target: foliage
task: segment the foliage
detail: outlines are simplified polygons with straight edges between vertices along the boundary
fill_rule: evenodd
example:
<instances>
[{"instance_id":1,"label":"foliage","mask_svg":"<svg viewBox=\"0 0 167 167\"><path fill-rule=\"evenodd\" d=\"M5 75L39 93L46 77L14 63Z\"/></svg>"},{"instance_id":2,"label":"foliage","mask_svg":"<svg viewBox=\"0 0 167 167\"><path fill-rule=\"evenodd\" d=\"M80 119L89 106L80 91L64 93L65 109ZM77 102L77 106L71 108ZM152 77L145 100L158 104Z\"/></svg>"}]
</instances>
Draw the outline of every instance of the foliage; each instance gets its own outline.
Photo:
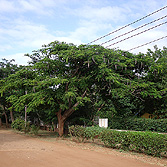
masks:
<instances>
[{"instance_id":1,"label":"foliage","mask_svg":"<svg viewBox=\"0 0 167 167\"><path fill-rule=\"evenodd\" d=\"M129 87L127 84L128 77L134 76L130 70L125 74L120 67L115 68L115 62L120 56L120 66L123 68L129 64L128 60L128 56L133 56L132 54L128 53L122 57L122 52L117 53L115 50L108 50L103 47L96 45L89 45L91 46L84 45L76 46L72 44L61 43L57 41L55 41L39 50L35 51L33 55L29 55L32 59L32 67L30 66L18 72L14 75L12 75L7 78L1 91L3 93L7 91L13 91L19 87L21 92L10 96L7 100L12 103L15 110L22 111L24 106L27 105L27 112L37 111L41 108L46 108L44 109L52 108L57 115L59 126L59 132L60 136L64 133L62 132L65 121L80 107L83 106L92 99L92 94L102 94L103 99L105 94L108 94L108 97L117 96L123 97L128 93ZM11 84L12 81L15 84Z\"/></svg>"},{"instance_id":2,"label":"foliage","mask_svg":"<svg viewBox=\"0 0 167 167\"><path fill-rule=\"evenodd\" d=\"M27 133L29 133L29 132L35 135L37 135L39 130L39 127L35 125L31 125L30 127L30 123L26 122L26 127L25 125L25 121L19 118L18 118L13 121L15 122L12 122L11 126L13 129Z\"/></svg>"},{"instance_id":3,"label":"foliage","mask_svg":"<svg viewBox=\"0 0 167 167\"><path fill-rule=\"evenodd\" d=\"M30 133L31 133L35 135L37 135L39 130L39 127L34 125L31 125L30 129Z\"/></svg>"},{"instance_id":4,"label":"foliage","mask_svg":"<svg viewBox=\"0 0 167 167\"><path fill-rule=\"evenodd\" d=\"M83 142L85 137L84 138L85 134L85 128L83 126L75 125L76 126L72 125L73 126L69 127L69 133L70 137L76 137L79 142L83 141L81 142Z\"/></svg>"},{"instance_id":5,"label":"foliage","mask_svg":"<svg viewBox=\"0 0 167 167\"><path fill-rule=\"evenodd\" d=\"M25 121L21 119L18 118L16 119L15 120L11 125L12 128L16 130L22 131L24 129L25 125Z\"/></svg>"},{"instance_id":6,"label":"foliage","mask_svg":"<svg viewBox=\"0 0 167 167\"><path fill-rule=\"evenodd\" d=\"M22 68L22 66L19 66L18 68L17 64L14 64L15 59L10 60L2 59L2 61L0 61L0 89L1 91L3 87L4 89L5 82L5 78L6 78L10 75L14 74L14 73ZM7 91L3 93L3 97L2 95L2 91L1 93L0 100L0 114L3 118L3 115L5 115L6 122L6 126L8 126L8 122L9 120L8 118L9 114L12 122L14 119L13 113L13 109L12 109L9 111L8 107L9 109L12 105L13 104L8 101L7 102L7 98L13 93L11 91Z\"/></svg>"},{"instance_id":7,"label":"foliage","mask_svg":"<svg viewBox=\"0 0 167 167\"><path fill-rule=\"evenodd\" d=\"M69 123L69 125L79 125L90 126L94 125L93 119L95 114L96 114L96 111L94 107L92 102L85 102L85 105L83 106L79 106L78 108L67 120Z\"/></svg>"},{"instance_id":8,"label":"foliage","mask_svg":"<svg viewBox=\"0 0 167 167\"><path fill-rule=\"evenodd\" d=\"M69 132L71 137L75 137L77 138L79 142L82 142L86 139L90 139L94 141L96 138L100 139L102 143L103 142L105 146L113 148L121 149L126 150L137 152L160 157L160 156L167 157L167 135L149 132L139 132L123 131L119 131L113 130L97 127L86 127L86 128L76 125L78 126L72 126L69 128Z\"/></svg>"},{"instance_id":9,"label":"foliage","mask_svg":"<svg viewBox=\"0 0 167 167\"><path fill-rule=\"evenodd\" d=\"M167 131L167 119L152 119L136 118L114 118L110 120L109 121L109 127L112 129L120 129L127 130L144 131L149 131L158 132L162 132L166 133Z\"/></svg>"},{"instance_id":10,"label":"foliage","mask_svg":"<svg viewBox=\"0 0 167 167\"><path fill-rule=\"evenodd\" d=\"M164 46L163 51L155 47L155 51L148 50L147 54L140 53L136 55L121 50L107 49L98 45L81 45L77 46L57 41L55 41L47 45L44 45L41 49L34 51L32 55L28 55L32 61L29 66L23 67L19 69L11 66L14 70L14 72L5 72L5 76L2 76L0 82L0 90L2 102L9 114L9 110L14 110L19 115L23 115L25 106L27 107L27 112L37 116L40 120L52 123L53 122L58 121L59 136L63 136L64 123L68 120L73 118L73 114L77 111L81 113L86 111L85 105L90 104L92 108L91 114L79 114L79 118L85 121L88 120L93 121L93 114L96 115L111 117L116 116L125 116L134 115L140 111L141 112L157 113L157 115L166 118L167 100L167 50ZM3 66L0 70L5 71L7 66Z\"/></svg>"},{"instance_id":11,"label":"foliage","mask_svg":"<svg viewBox=\"0 0 167 167\"><path fill-rule=\"evenodd\" d=\"M19 118L17 118L17 120L16 118L14 122L12 122L11 127L16 130L21 131L25 131L23 132L28 133L30 130L30 124L28 123L25 124L25 121Z\"/></svg>"},{"instance_id":12,"label":"foliage","mask_svg":"<svg viewBox=\"0 0 167 167\"><path fill-rule=\"evenodd\" d=\"M0 78L5 78L9 76L10 74L14 74L17 70L18 71L19 68L18 68L17 64L13 64L13 62L16 60L12 59L13 60L2 59L2 61L0 63Z\"/></svg>"},{"instance_id":13,"label":"foliage","mask_svg":"<svg viewBox=\"0 0 167 167\"><path fill-rule=\"evenodd\" d=\"M95 105L99 106L98 105L100 106L101 104L101 108L98 109L96 113L96 115L102 118L108 118L109 120L112 119L112 118L117 116L122 117L126 117L134 115L134 111L135 113L137 106L136 108L135 103L136 101L129 96L131 95L123 97L122 98L118 97L113 97L104 101L102 100L101 100Z\"/></svg>"},{"instance_id":14,"label":"foliage","mask_svg":"<svg viewBox=\"0 0 167 167\"><path fill-rule=\"evenodd\" d=\"M153 114L157 115L162 118L167 118L167 75L167 49L165 46L162 50L155 46L153 51L149 49L146 55L146 57L149 57L153 60L150 63L149 69L146 76L145 75L145 80L149 81L151 83L150 86L151 90L152 88L152 92L148 95L146 91L142 91L142 93L145 97L144 96L144 101L143 103L145 107L144 108L144 112L152 113Z\"/></svg>"},{"instance_id":15,"label":"foliage","mask_svg":"<svg viewBox=\"0 0 167 167\"><path fill-rule=\"evenodd\" d=\"M158 156L158 157L162 156L166 157L167 155L167 135L163 134L154 133L150 132L136 132L116 131L107 129L101 133L100 137L102 141L107 147L116 148L120 149L133 151L146 154L149 155Z\"/></svg>"},{"instance_id":16,"label":"foliage","mask_svg":"<svg viewBox=\"0 0 167 167\"><path fill-rule=\"evenodd\" d=\"M98 138L101 133L104 129L105 128L101 128L97 126L87 127L85 127L77 125L73 126L75 125L73 125L69 127L69 135L72 137L76 137L79 142L90 139L91 139L93 142L95 138Z\"/></svg>"},{"instance_id":17,"label":"foliage","mask_svg":"<svg viewBox=\"0 0 167 167\"><path fill-rule=\"evenodd\" d=\"M95 126L93 127L86 127L85 130L85 137L87 140L90 139L93 141L94 141L94 139L98 138L103 130L106 130L103 128L98 127L100 126Z\"/></svg>"}]
</instances>

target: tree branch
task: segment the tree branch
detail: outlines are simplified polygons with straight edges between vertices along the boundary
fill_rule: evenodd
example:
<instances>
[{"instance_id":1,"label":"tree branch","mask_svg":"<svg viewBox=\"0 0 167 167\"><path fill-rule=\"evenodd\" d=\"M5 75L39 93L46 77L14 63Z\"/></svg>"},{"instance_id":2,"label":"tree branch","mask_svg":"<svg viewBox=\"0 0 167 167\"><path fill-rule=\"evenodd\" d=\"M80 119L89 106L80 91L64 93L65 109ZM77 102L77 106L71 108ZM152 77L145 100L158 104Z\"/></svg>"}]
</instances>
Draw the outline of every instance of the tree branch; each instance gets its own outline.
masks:
<instances>
[{"instance_id":1,"label":"tree branch","mask_svg":"<svg viewBox=\"0 0 167 167\"><path fill-rule=\"evenodd\" d=\"M104 102L98 109L98 111L100 111L104 105L106 103Z\"/></svg>"},{"instance_id":2,"label":"tree branch","mask_svg":"<svg viewBox=\"0 0 167 167\"><path fill-rule=\"evenodd\" d=\"M82 99L74 104L73 107L69 108L71 109L66 110L62 117L62 118L64 121L74 112L74 108L78 106L80 102L86 94L87 90L87 88L84 93L83 93L81 97L82 97Z\"/></svg>"}]
</instances>

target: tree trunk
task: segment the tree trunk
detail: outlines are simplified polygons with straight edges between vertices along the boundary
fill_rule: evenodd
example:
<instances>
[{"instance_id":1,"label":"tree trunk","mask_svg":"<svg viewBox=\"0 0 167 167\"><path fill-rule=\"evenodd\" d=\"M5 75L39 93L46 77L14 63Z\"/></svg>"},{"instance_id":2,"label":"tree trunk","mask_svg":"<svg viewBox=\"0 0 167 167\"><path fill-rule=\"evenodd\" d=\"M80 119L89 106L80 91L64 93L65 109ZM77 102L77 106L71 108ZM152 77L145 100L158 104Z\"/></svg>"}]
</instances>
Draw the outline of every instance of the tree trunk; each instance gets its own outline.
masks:
<instances>
[{"instance_id":1,"label":"tree trunk","mask_svg":"<svg viewBox=\"0 0 167 167\"><path fill-rule=\"evenodd\" d=\"M79 100L78 102L77 102L73 105L74 106L69 108L69 109L65 111L63 115L62 114L62 109L58 109L60 110L56 113L58 120L58 132L60 137L62 137L64 133L64 124L68 117L75 111L74 108L78 106L80 102ZM85 95L87 91L86 89L85 91L81 97L83 98ZM69 105L71 106L71 104Z\"/></svg>"},{"instance_id":2,"label":"tree trunk","mask_svg":"<svg viewBox=\"0 0 167 167\"><path fill-rule=\"evenodd\" d=\"M0 117L0 128L2 125L2 121Z\"/></svg>"},{"instance_id":3,"label":"tree trunk","mask_svg":"<svg viewBox=\"0 0 167 167\"><path fill-rule=\"evenodd\" d=\"M64 133L64 122L60 120L59 119L58 126L58 132L60 137L62 137Z\"/></svg>"},{"instance_id":4,"label":"tree trunk","mask_svg":"<svg viewBox=\"0 0 167 167\"><path fill-rule=\"evenodd\" d=\"M14 122L14 119L13 112L14 111L10 110L10 115L12 123Z\"/></svg>"},{"instance_id":5,"label":"tree trunk","mask_svg":"<svg viewBox=\"0 0 167 167\"><path fill-rule=\"evenodd\" d=\"M58 132L60 137L62 137L64 133L64 122L65 122L62 118L61 112L62 112L61 108L57 113L58 123Z\"/></svg>"},{"instance_id":6,"label":"tree trunk","mask_svg":"<svg viewBox=\"0 0 167 167\"><path fill-rule=\"evenodd\" d=\"M6 127L8 128L9 127L8 120L6 112L4 112L6 123Z\"/></svg>"}]
</instances>

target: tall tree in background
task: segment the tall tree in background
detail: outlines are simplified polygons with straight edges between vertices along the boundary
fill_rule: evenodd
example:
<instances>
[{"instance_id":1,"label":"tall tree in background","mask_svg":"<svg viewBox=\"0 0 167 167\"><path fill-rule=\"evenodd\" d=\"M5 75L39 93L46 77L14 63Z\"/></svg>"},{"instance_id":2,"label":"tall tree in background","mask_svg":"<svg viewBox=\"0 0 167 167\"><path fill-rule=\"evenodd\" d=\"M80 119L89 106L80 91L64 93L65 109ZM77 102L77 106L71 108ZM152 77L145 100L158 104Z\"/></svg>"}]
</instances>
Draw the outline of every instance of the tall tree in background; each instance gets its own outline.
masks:
<instances>
[{"instance_id":1,"label":"tall tree in background","mask_svg":"<svg viewBox=\"0 0 167 167\"><path fill-rule=\"evenodd\" d=\"M37 76L35 72L29 65L29 67L27 66L20 68L21 69L15 72L15 73L10 75L6 78L1 81L2 85L1 92L1 96L4 97L5 97L5 101L13 105L8 106L8 110L12 110L15 109L15 111L19 112L18 116L19 115L23 117L24 115L25 119L25 123L27 120L27 105L31 99L27 99L28 93L30 93L34 92L34 88L33 86L35 81L37 81L34 79L37 79Z\"/></svg>"},{"instance_id":2,"label":"tall tree in background","mask_svg":"<svg viewBox=\"0 0 167 167\"><path fill-rule=\"evenodd\" d=\"M154 114L159 116L161 118L167 118L167 49L165 46L162 50L157 48L157 46L155 46L154 49L156 51L153 51L149 49L146 55L152 58L153 60L153 61L149 68L148 75L146 76L146 80L148 80L153 83L151 86L154 91L149 95L145 101L145 106L147 106L147 110Z\"/></svg>"},{"instance_id":3,"label":"tall tree in background","mask_svg":"<svg viewBox=\"0 0 167 167\"><path fill-rule=\"evenodd\" d=\"M15 73L15 72L19 70L19 67L15 64L14 63L15 60L13 58L12 60L2 59L2 61L0 63L0 78L1 82L0 83L0 87L2 87L5 77L6 78L10 75ZM3 95L5 96L0 96L0 109L1 107L0 111L1 113L0 120L4 114L6 122L6 124L7 128L8 126L8 111L9 113L10 111L10 115L11 121L14 121L13 111L12 109L9 111L8 108L11 107L12 104L5 99L9 96L10 96L10 92L7 92ZM1 119L0 121L1 123Z\"/></svg>"}]
</instances>

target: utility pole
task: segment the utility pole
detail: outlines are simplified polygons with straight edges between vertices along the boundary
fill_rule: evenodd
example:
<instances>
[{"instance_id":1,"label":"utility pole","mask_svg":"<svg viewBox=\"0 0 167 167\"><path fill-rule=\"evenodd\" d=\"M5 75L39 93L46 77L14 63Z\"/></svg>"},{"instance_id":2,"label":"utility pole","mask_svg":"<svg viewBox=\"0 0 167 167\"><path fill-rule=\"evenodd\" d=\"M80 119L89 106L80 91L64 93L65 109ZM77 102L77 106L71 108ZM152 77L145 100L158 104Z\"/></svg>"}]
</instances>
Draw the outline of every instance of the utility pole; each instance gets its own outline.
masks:
<instances>
[{"instance_id":1,"label":"utility pole","mask_svg":"<svg viewBox=\"0 0 167 167\"><path fill-rule=\"evenodd\" d=\"M26 129L27 117L27 104L25 104L25 127ZM27 95L27 88L25 88L25 95ZM25 79L27 79L27 67L26 70L26 75Z\"/></svg>"},{"instance_id":2,"label":"utility pole","mask_svg":"<svg viewBox=\"0 0 167 167\"><path fill-rule=\"evenodd\" d=\"M25 106L25 126L26 128L27 116L27 103ZM25 90L25 95L27 95L27 90Z\"/></svg>"}]
</instances>

